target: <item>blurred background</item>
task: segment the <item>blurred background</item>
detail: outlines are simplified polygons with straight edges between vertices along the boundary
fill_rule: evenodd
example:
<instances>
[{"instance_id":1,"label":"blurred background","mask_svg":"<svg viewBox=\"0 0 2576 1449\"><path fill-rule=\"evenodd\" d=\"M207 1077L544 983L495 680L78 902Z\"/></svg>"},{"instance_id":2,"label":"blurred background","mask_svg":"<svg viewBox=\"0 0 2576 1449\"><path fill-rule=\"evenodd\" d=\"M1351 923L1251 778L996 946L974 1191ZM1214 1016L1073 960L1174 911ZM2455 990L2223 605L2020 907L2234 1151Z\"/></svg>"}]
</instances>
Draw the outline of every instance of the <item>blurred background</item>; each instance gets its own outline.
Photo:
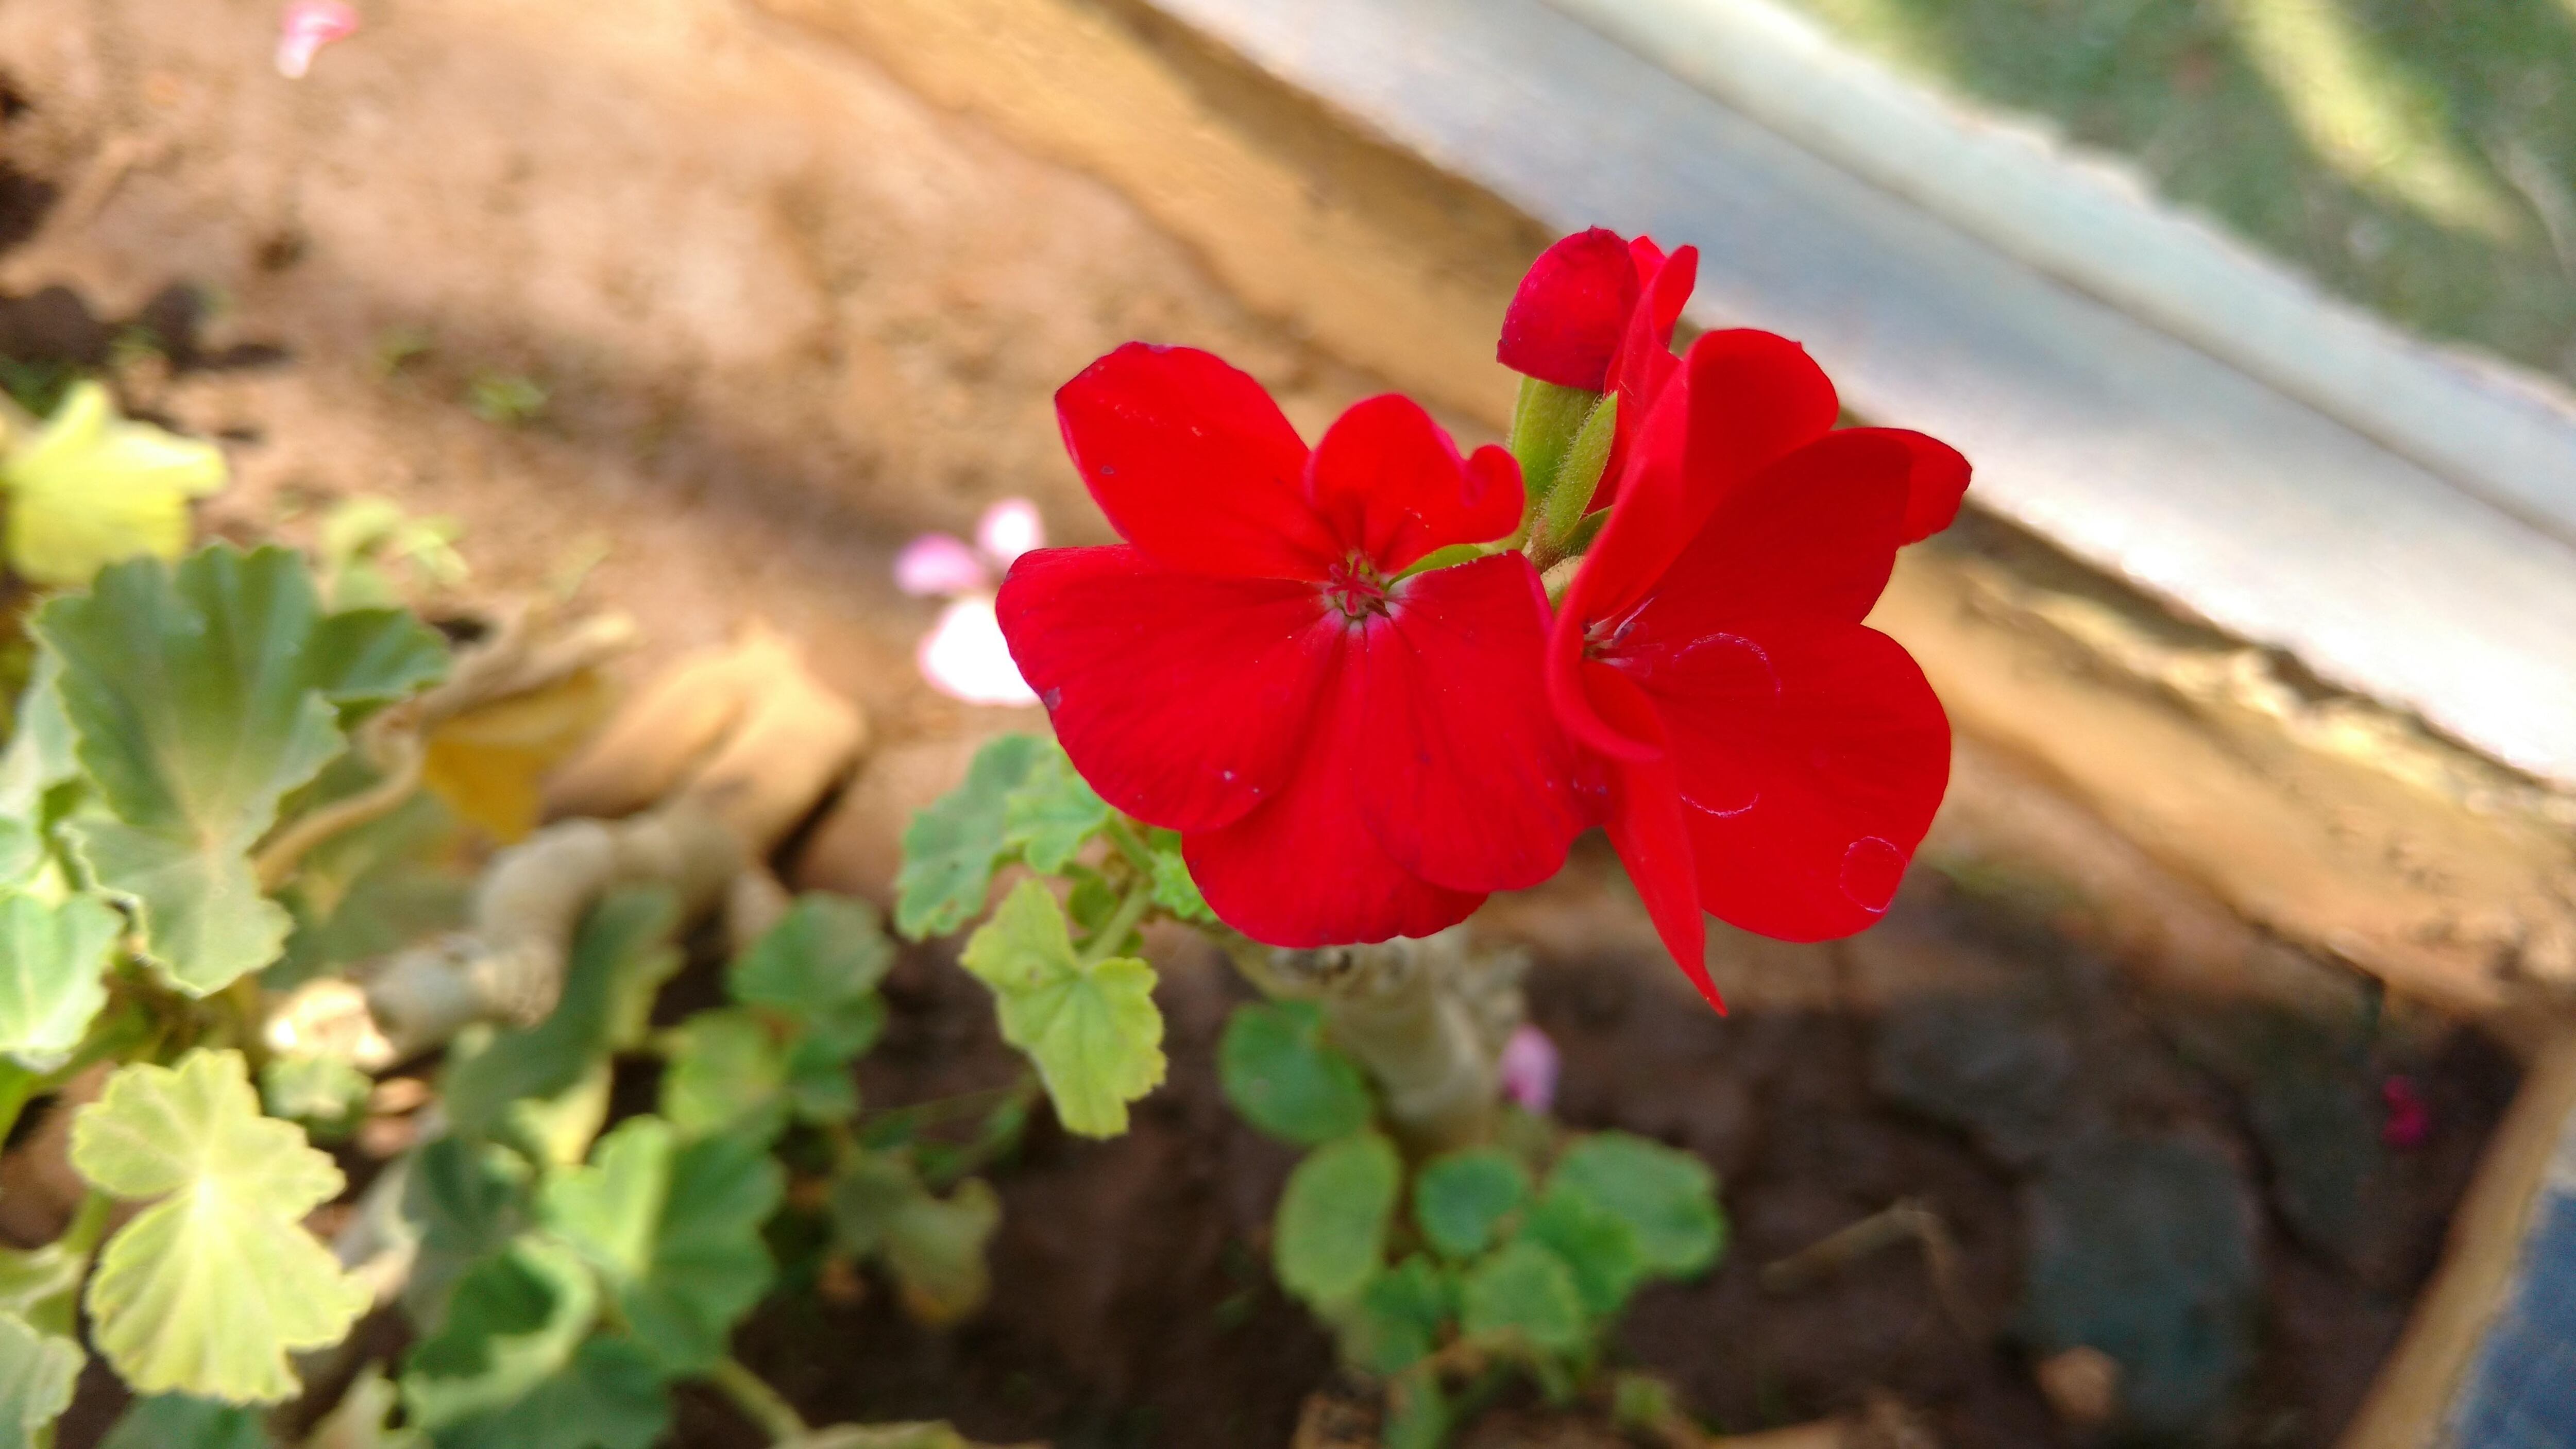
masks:
<instances>
[{"instance_id":1,"label":"blurred background","mask_svg":"<svg viewBox=\"0 0 2576 1449\"><path fill-rule=\"evenodd\" d=\"M1861 417L1958 441L1980 470L1962 523L1905 560L1876 621L1922 660L1960 730L1952 798L1887 924L1848 944L1793 948L1718 931L1710 963L1736 1014L1700 1012L1596 840L1552 886L1489 906L1476 930L1533 949L1532 1011L1566 1051L1562 1114L1687 1146L1718 1168L1736 1240L1717 1275L1646 1296L1622 1344L1726 1432L1833 1422L1847 1444L2079 1444L2125 1434L2224 1445L2576 1443L2567 1333L2523 1286L2576 1260L2545 1209L2569 1091L2562 1040L2576 951L2576 2L2494 0L356 0L353 28L286 65L270 0L7 0L0 4L0 384L40 413L78 376L111 378L127 411L224 442L236 481L202 515L220 533L300 537L353 497L449 520L478 587L587 591L638 618L640 672L760 619L795 637L881 731L866 773L799 847L798 880L883 896L908 812L951 782L978 740L1044 716L944 694L915 665L942 606L897 587L897 551L1026 497L1055 543L1109 539L1060 451L1050 394L1096 355L1132 337L1208 347L1261 378L1308 436L1359 395L1413 392L1466 442L1497 438L1515 395L1492 339L1520 271L1559 232L1595 223L1704 249L1692 326L1761 325L1804 340ZM957 1330L922 1330L881 1302L765 1311L743 1356L802 1402L1066 1445L1324 1445L1329 1346L1264 1277L1263 1227L1288 1160L1226 1119L1205 1062L1234 985L1181 946L1166 980L1176 1076L1127 1139L1052 1152L1007 1184L995 1306ZM900 1094L1000 1051L977 989L907 961L885 1090ZM1482 1445L1620 1442L1521 1405L1470 1433ZM1864 1220L1906 1230L1830 1271L1763 1272ZM2439 1272L2454 1219L2483 1233L2484 1277ZM683 1419L683 1444L734 1443L712 1409Z\"/></svg>"}]
</instances>

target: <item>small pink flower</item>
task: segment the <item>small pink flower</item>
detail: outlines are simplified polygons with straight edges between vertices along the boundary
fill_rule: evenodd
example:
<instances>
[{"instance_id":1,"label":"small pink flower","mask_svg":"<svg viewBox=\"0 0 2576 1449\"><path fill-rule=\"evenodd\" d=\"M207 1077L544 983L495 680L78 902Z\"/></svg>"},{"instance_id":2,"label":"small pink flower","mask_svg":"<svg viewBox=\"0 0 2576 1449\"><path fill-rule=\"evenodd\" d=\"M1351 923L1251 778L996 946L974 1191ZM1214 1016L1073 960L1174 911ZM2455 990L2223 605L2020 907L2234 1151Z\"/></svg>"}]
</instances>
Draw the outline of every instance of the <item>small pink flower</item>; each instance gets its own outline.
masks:
<instances>
[{"instance_id":1,"label":"small pink flower","mask_svg":"<svg viewBox=\"0 0 2576 1449\"><path fill-rule=\"evenodd\" d=\"M1506 1098L1530 1113L1545 1114L1551 1110L1559 1076L1561 1056L1550 1038L1537 1027L1523 1023L1508 1040L1498 1062L1501 1085Z\"/></svg>"},{"instance_id":2,"label":"small pink flower","mask_svg":"<svg viewBox=\"0 0 2576 1449\"><path fill-rule=\"evenodd\" d=\"M947 533L929 533L913 539L898 555L893 566L897 588L914 597L945 597L992 590L993 580L985 564L971 546Z\"/></svg>"},{"instance_id":3,"label":"small pink flower","mask_svg":"<svg viewBox=\"0 0 2576 1449\"><path fill-rule=\"evenodd\" d=\"M2394 1073L2383 1081L2382 1094L2385 1111L2382 1133L2384 1143L2395 1150L2411 1151L2424 1145L2431 1135L2431 1114L2429 1106L2410 1077Z\"/></svg>"},{"instance_id":4,"label":"small pink flower","mask_svg":"<svg viewBox=\"0 0 2576 1449\"><path fill-rule=\"evenodd\" d=\"M1021 677L996 620L993 582L1020 554L1044 544L1043 527L1034 504L1014 497L995 503L979 518L976 547L945 533L930 533L915 538L897 555L893 570L897 587L910 596L948 598L950 602L916 651L916 663L925 679L944 694L972 704L1028 706L1038 698Z\"/></svg>"},{"instance_id":5,"label":"small pink flower","mask_svg":"<svg viewBox=\"0 0 2576 1449\"><path fill-rule=\"evenodd\" d=\"M281 76L293 79L307 75L314 57L324 46L353 34L361 22L357 11L342 0L291 0L282 14L275 64Z\"/></svg>"}]
</instances>

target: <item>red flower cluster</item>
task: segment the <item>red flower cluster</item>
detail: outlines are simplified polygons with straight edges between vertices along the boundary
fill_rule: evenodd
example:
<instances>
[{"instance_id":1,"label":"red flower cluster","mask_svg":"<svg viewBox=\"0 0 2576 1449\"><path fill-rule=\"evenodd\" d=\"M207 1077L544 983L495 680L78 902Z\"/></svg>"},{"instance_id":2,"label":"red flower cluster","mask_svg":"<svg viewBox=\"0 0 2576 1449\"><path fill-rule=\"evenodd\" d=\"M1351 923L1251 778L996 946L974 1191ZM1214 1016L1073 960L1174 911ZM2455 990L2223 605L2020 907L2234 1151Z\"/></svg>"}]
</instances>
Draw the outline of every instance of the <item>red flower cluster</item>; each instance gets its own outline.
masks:
<instances>
[{"instance_id":1,"label":"red flower cluster","mask_svg":"<svg viewBox=\"0 0 2576 1449\"><path fill-rule=\"evenodd\" d=\"M1835 428L1834 389L1798 346L1763 332L1714 332L1675 359L1669 343L1697 258L1592 230L1551 247L1514 297L1498 351L1505 363L1559 386L1618 396L1618 443L1594 501L1616 503L1553 613L1539 577L1509 540L1525 517L1517 466L1494 446L1465 457L1417 405L1389 395L1354 404L1310 451L1257 383L1205 352L1129 344L1094 364L1057 394L1067 450L1125 545L1025 553L999 594L1000 626L1078 770L1118 809L1181 833L1187 863L1216 914L1257 941L1302 947L1424 934L1461 920L1489 893L1544 881L1582 828L1605 824L1674 957L1709 996L1701 912L1790 940L1862 930L1882 913L1947 784L1948 727L1937 700L1902 647L1861 623L1886 583L1896 548L1947 525L1969 478L1959 454L1919 433Z\"/></svg>"}]
</instances>

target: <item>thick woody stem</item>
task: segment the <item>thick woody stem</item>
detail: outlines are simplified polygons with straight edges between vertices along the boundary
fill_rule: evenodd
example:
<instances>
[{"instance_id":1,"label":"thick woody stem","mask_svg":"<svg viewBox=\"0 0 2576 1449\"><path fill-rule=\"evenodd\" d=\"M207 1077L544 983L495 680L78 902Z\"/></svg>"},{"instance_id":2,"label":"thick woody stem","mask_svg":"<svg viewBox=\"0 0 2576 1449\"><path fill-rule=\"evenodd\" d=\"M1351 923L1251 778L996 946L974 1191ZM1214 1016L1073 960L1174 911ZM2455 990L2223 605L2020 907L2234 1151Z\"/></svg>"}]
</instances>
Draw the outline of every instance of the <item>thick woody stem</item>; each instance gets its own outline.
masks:
<instances>
[{"instance_id":1,"label":"thick woody stem","mask_svg":"<svg viewBox=\"0 0 2576 1449\"><path fill-rule=\"evenodd\" d=\"M1307 950L1274 949L1243 941L1229 953L1253 983L1271 996L1313 1000L1322 1005L1332 1041L1360 1063L1380 1091L1389 1123L1409 1147L1424 1154L1485 1141L1495 1125L1500 1049L1522 1016L1518 981L1527 964L1517 952L1473 951L1462 928L1423 938L1401 938L1380 944Z\"/></svg>"}]
</instances>

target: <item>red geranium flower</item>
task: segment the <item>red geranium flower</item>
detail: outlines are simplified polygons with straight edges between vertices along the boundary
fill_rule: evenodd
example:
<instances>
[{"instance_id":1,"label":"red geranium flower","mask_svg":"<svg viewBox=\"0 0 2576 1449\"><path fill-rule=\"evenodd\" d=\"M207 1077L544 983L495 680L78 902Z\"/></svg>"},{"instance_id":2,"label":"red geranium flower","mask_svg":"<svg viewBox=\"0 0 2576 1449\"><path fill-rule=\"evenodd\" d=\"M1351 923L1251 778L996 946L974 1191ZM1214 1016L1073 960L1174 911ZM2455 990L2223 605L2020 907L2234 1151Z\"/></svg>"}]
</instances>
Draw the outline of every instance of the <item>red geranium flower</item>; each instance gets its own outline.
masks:
<instances>
[{"instance_id":1,"label":"red geranium flower","mask_svg":"<svg viewBox=\"0 0 2576 1449\"><path fill-rule=\"evenodd\" d=\"M1594 228L1564 237L1543 252L1523 278L1506 313L1496 355L1505 366L1545 382L1619 397L1613 446L1591 507L1606 507L1615 497L1627 448L1679 363L1671 351L1672 333L1695 283L1698 252L1686 244L1668 255L1646 236L1629 241L1606 229Z\"/></svg>"},{"instance_id":2,"label":"red geranium flower","mask_svg":"<svg viewBox=\"0 0 2576 1449\"><path fill-rule=\"evenodd\" d=\"M1436 548L1498 539L1517 527L1523 503L1516 464L1490 445L1465 458L1419 406L1390 394L1354 404L1310 451L1257 382L1204 351L1129 344L1094 363L1056 395L1065 442L1091 493L1127 545L1031 551L1016 561L998 597L999 619L1021 673L1039 694L1074 765L1113 806L1183 834L1184 857L1214 912L1249 936L1275 945L1314 946L1427 934L1463 919L1489 891L1534 885L1556 871L1587 813L1571 779L1572 753L1551 715L1541 677L1548 609L1536 574L1517 552L1402 576Z\"/></svg>"},{"instance_id":3,"label":"red geranium flower","mask_svg":"<svg viewBox=\"0 0 2576 1449\"><path fill-rule=\"evenodd\" d=\"M1970 468L1957 452L1921 434L1877 427L1831 431L1839 409L1833 385L1797 345L1764 332L1730 331L1703 335L1645 423L1616 508L1569 589L1550 636L1547 684L1562 723L1611 764L1610 834L1670 951L1714 1004L1719 1000L1703 966L1703 912L1777 939L1818 940L1856 933L1882 915L1947 786L1949 724L1920 670L1899 644L1861 623L1888 581L1896 548L1947 526L1967 485Z\"/></svg>"}]
</instances>

